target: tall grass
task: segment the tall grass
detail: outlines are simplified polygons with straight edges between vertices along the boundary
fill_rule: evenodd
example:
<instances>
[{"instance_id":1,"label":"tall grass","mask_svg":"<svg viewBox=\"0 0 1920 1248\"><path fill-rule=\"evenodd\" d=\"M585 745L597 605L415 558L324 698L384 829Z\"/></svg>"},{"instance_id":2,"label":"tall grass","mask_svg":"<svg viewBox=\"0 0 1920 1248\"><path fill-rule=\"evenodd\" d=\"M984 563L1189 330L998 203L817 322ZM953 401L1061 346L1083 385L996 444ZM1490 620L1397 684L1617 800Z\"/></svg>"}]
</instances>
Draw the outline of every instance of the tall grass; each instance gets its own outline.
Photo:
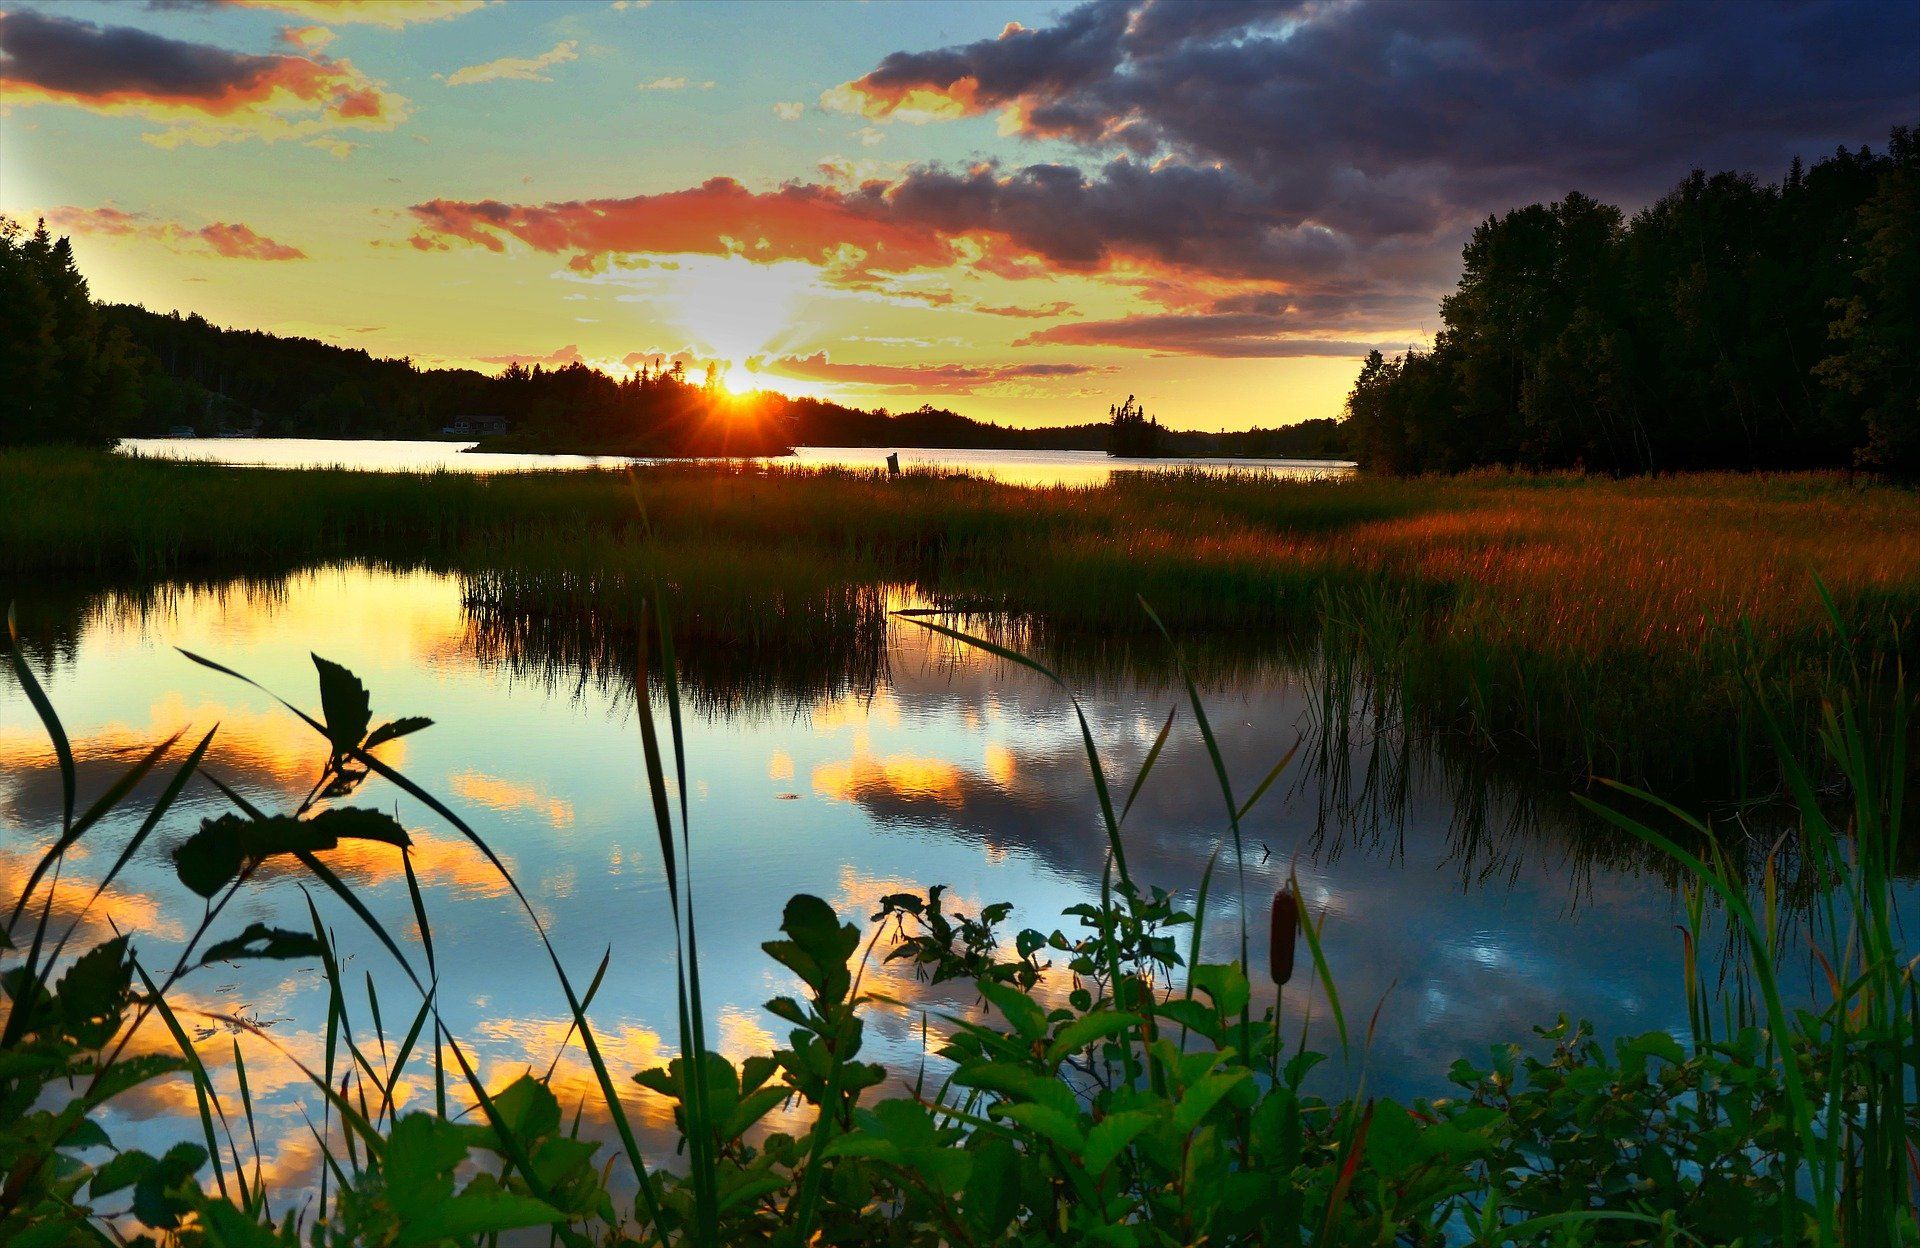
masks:
<instances>
[{"instance_id":1,"label":"tall grass","mask_svg":"<svg viewBox=\"0 0 1920 1248\"><path fill-rule=\"evenodd\" d=\"M1051 642L1152 636L1135 603L1143 594L1182 635L1250 637L1302 651L1326 633L1329 654L1354 643L1399 665L1387 678L1423 721L1577 781L1611 775L1720 799L1764 796L1780 787L1771 744L1748 712L1742 682L1756 663L1791 705L1783 727L1804 756L1815 750L1818 690L1850 653L1913 661L1920 613L1920 510L1911 491L1818 475L1610 480L1489 474L1405 482L1363 478L1314 482L1136 473L1103 488L1022 489L967 477L711 466L650 468L638 476L651 527L644 535L625 480L600 473L395 475L224 468L47 451L0 453L0 574L172 576L211 569L259 573L343 558L458 571L475 578L475 601L496 633L518 618L577 634L610 617L601 590L653 578L693 643L737 621L776 649L783 629L802 647L844 628L855 651L872 614L852 603L884 586L905 586L927 604L1041 621ZM1845 626L1831 629L1808 572L1828 584Z\"/></svg>"}]
</instances>

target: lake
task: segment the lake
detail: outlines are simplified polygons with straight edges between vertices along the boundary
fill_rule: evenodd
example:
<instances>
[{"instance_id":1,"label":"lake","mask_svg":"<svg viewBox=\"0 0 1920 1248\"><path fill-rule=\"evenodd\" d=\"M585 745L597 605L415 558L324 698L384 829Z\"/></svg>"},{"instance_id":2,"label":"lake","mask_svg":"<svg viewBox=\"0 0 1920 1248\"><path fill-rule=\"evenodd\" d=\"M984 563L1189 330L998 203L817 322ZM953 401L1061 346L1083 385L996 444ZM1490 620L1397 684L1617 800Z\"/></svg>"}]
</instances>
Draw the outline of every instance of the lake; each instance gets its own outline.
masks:
<instances>
[{"instance_id":1,"label":"lake","mask_svg":"<svg viewBox=\"0 0 1920 1248\"><path fill-rule=\"evenodd\" d=\"M308 708L318 705L310 650L351 667L371 688L375 720L425 714L436 725L383 749L389 761L454 807L510 863L579 983L610 950L613 966L591 1010L617 1078L672 1054L674 959L658 842L645 796L630 670L491 610L484 584L455 575L338 565L271 580L149 585L131 594L26 586L19 614L78 757L83 802L156 740L220 725L206 767L258 806L290 811L308 791L327 752L320 739L265 695L186 660L174 646L215 658ZM1259 984L1269 899L1294 871L1310 908L1327 914L1327 957L1356 1035L1378 1011L1371 1049L1316 1072L1324 1084L1402 1097L1445 1092L1447 1066L1567 1012L1612 1033L1657 1029L1687 1035L1675 901L1667 874L1547 793L1526 792L1400 734L1354 740L1336 756L1314 749L1317 690L1312 666L1245 649L1202 662L1202 691L1229 770L1244 795L1297 740L1309 743L1247 821L1245 887ZM1106 849L1071 702L1042 677L896 618L848 652L744 677L721 656L684 655L693 864L706 1000L719 1047L736 1056L770 1047L783 1028L760 1004L790 986L761 948L791 893L812 891L864 929L884 894L946 884L958 909L1009 900L1017 911L1007 929L1068 927L1060 909L1098 896ZM416 801L377 781L352 800L395 812L409 829L438 956L448 1023L469 1041L490 1081L559 1061L563 1104L587 1085L578 1048L561 1055L567 1008L522 911L483 857ZM1211 957L1228 959L1238 942L1235 865L1204 749L1185 708L1124 829L1134 875L1191 897L1211 856L1220 853L1205 939ZM260 1025L288 1054L315 1059L328 999L318 971L303 962L216 964L188 979L183 999L204 1012L196 1033L222 1087L237 1088L224 1014ZM198 783L90 916L85 935L132 930L146 964L165 967L202 908L172 874L169 850L227 802ZM1160 653L1122 648L1066 664L1116 784L1124 792L1180 691ZM10 680L0 687L0 876L17 892L39 840L59 820L59 773L31 709ZM247 1074L277 1168L305 1175L315 1155L298 1107L311 1103L298 1071L269 1045L247 1038ZM970 1009L967 992L921 985L894 965L874 968L867 982L906 1004L872 1014L868 1029L879 1058L905 1071L923 1061L922 1011ZM376 984L390 1042L414 1012L410 990L352 915L323 891L314 898L349 958L346 980ZM396 933L415 928L397 852L357 843L325 857ZM194 1110L185 1084L156 1084L117 1103L108 1128L122 1145L177 1139ZM254 921L308 927L300 878L265 872L217 926L218 937ZM135 829L139 801L90 835L60 891L64 914ZM1322 1049L1339 1047L1305 952L1285 1005ZM629 1088L651 1129L664 1127L657 1107ZM348 1008L365 1029L371 1005L356 996Z\"/></svg>"},{"instance_id":2,"label":"lake","mask_svg":"<svg viewBox=\"0 0 1920 1248\"><path fill-rule=\"evenodd\" d=\"M466 453L478 443L451 441L355 440L285 438L134 438L121 441L120 450L148 456L246 466L297 467L342 467L372 471L520 472L615 467L656 461L602 456ZM1174 470L1255 473L1294 478L1315 478L1349 473L1353 465L1337 461L1287 461L1223 458L1117 460L1099 451L962 450L904 448L898 451L903 467L963 472L1021 485L1101 485L1114 473ZM804 468L884 469L888 448L800 448L791 456L759 458L753 462Z\"/></svg>"}]
</instances>

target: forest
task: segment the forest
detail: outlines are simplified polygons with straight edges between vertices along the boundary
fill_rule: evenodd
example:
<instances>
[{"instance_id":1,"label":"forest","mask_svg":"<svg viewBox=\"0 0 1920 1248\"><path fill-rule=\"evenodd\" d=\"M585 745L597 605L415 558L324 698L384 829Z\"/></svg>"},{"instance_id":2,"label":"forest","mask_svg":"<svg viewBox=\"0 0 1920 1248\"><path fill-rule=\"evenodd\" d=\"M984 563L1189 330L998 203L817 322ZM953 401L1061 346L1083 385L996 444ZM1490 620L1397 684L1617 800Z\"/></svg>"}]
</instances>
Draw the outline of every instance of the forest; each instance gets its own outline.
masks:
<instances>
[{"instance_id":1,"label":"forest","mask_svg":"<svg viewBox=\"0 0 1920 1248\"><path fill-rule=\"evenodd\" d=\"M469 369L429 368L311 339L219 327L199 316L93 301L68 239L0 221L0 389L13 399L0 415L0 445L57 444L107 446L122 436L155 436L190 427L201 437L226 432L321 438L433 438L454 421L504 421L508 432L487 442L488 449L642 455L770 455L802 445L1049 450L1109 450L1110 421L1029 429L982 422L930 404L901 414L764 390L735 395L718 384L721 365L689 372L680 358L619 378L579 362L557 368L513 364L496 376ZM1160 429L1152 454L1338 458L1345 453L1337 422L1322 420L1295 426L1217 434Z\"/></svg>"},{"instance_id":2,"label":"forest","mask_svg":"<svg viewBox=\"0 0 1920 1248\"><path fill-rule=\"evenodd\" d=\"M1842 148L1807 168L1797 158L1781 183L1769 185L1746 173L1696 171L1635 216L1576 192L1551 205L1534 204L1483 222L1466 245L1458 288L1439 305L1443 327L1430 350L1367 358L1349 398L1347 424L1363 466L1400 474L1494 466L1635 473L1704 469L1861 468L1910 477L1920 470L1920 146L1912 128L1898 127L1883 153Z\"/></svg>"}]
</instances>

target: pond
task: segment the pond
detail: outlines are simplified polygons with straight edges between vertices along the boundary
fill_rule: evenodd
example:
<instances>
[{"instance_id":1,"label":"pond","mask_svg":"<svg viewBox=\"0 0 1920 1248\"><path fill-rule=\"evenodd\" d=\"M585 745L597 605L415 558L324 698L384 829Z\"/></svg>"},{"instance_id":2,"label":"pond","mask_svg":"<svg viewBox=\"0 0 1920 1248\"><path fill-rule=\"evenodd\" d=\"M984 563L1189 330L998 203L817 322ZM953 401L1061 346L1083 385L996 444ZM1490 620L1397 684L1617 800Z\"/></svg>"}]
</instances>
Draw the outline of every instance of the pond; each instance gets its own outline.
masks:
<instances>
[{"instance_id":1,"label":"pond","mask_svg":"<svg viewBox=\"0 0 1920 1248\"><path fill-rule=\"evenodd\" d=\"M246 466L301 467L343 467L371 471L521 472L613 467L655 461L599 456L471 452L475 442L282 438L134 438L121 441L120 450L146 456ZM1336 476L1353 470L1348 462L1204 458L1117 460L1099 451L966 450L905 448L898 451L903 467L962 472L1020 485L1102 485L1115 473L1175 470L1250 473L1296 478ZM887 448L801 447L790 456L761 458L754 462L805 468L885 469Z\"/></svg>"},{"instance_id":2,"label":"pond","mask_svg":"<svg viewBox=\"0 0 1920 1248\"><path fill-rule=\"evenodd\" d=\"M624 1075L672 1055L674 954L658 840L646 800L631 675L552 635L496 617L485 584L459 575L334 566L269 580L150 586L137 593L24 592L19 607L35 663L75 745L84 802L155 741L186 728L186 744L218 724L207 769L260 807L290 811L308 791L326 754L320 738L263 694L188 661L179 646L233 667L302 706L318 706L310 650L349 667L371 688L375 720L425 714L435 726L382 749L390 762L462 814L514 871L578 983L613 956L591 1012L617 1077L653 1129L665 1121ZM1202 693L1235 786L1244 796L1299 739L1309 743L1246 821L1245 889L1259 983L1267 903L1293 871L1312 911L1327 914L1326 949L1357 1048L1316 1077L1394 1097L1444 1093L1448 1065L1568 1013L1612 1033L1687 1029L1671 877L1546 794L1523 792L1430 749L1356 738L1339 759L1313 747L1317 698L1312 667L1256 651L1200 663ZM790 987L762 949L791 894L812 891L864 929L884 894L946 884L958 909L1014 902L1009 929L1067 927L1060 910L1098 895L1107 850L1071 701L1043 677L894 617L846 655L743 682L688 654L687 771L705 1000L718 1047L736 1056L771 1048L783 1028L761 1005ZM559 1062L564 1104L588 1085L554 976L505 882L471 845L405 793L375 781L352 800L394 812L409 829L439 965L445 1014L491 1081ZM186 981L205 1057L223 1088L237 1088L226 1014L262 1026L273 1043L245 1037L247 1071L268 1151L288 1177L310 1173L316 1152L300 1111L310 1093L286 1055L317 1062L328 992L306 962L217 963ZM1191 713L1181 704L1167 746L1124 825L1133 874L1191 898L1211 856L1220 853L1204 939L1215 960L1238 946L1237 877L1218 791ZM205 818L231 809L213 788L197 783L86 918L85 936L131 931L146 966L167 967L203 906L173 875L169 852ZM1123 794L1181 692L1162 655L1121 650L1065 664L1116 785ZM15 894L60 810L59 772L30 706L10 679L0 686L0 873ZM905 1071L923 1061L923 1013L970 1009L966 992L921 986L895 964L870 969L868 983L904 1004L874 1012L868 1030L880 1058ZM389 1044L418 1004L388 956L324 889L313 898L345 951L355 1026L370 1031L362 980L376 987ZM356 844L325 855L385 925L418 941L398 853L388 846ZM186 1084L156 1084L118 1104L114 1139L151 1146L191 1130L193 1102ZM255 921L305 929L310 878L266 872L220 921L217 938ZM159 781L86 840L61 885L58 913L70 915L134 830ZM1321 1049L1337 1050L1330 1008L1303 956L1284 1005Z\"/></svg>"}]
</instances>

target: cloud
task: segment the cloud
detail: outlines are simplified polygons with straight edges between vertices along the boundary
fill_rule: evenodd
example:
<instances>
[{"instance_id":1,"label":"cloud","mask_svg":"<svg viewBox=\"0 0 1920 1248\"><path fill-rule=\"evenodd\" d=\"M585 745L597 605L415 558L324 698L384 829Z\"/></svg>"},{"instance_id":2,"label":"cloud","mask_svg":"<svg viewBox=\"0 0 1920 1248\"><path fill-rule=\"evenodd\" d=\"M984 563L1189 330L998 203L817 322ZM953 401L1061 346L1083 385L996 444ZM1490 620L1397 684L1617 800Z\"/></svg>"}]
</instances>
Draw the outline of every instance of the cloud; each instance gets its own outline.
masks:
<instances>
[{"instance_id":1,"label":"cloud","mask_svg":"<svg viewBox=\"0 0 1920 1248\"><path fill-rule=\"evenodd\" d=\"M806 356L788 356L768 361L754 361L756 371L770 370L800 379L832 382L905 393L938 393L969 394L986 385L1014 381L1076 376L1110 371L1100 366L1068 363L1018 363L981 365L939 364L895 365L833 362L825 350Z\"/></svg>"},{"instance_id":2,"label":"cloud","mask_svg":"<svg viewBox=\"0 0 1920 1248\"><path fill-rule=\"evenodd\" d=\"M175 127L148 138L161 145L225 142L243 138L306 138L338 128L389 129L406 116L406 101L364 76L348 62L319 55L256 55L168 38L130 27L111 27L33 12L0 13L0 103L12 105L63 104L99 113L140 115Z\"/></svg>"},{"instance_id":3,"label":"cloud","mask_svg":"<svg viewBox=\"0 0 1920 1248\"><path fill-rule=\"evenodd\" d=\"M540 82L552 81L545 71L557 65L578 60L577 41L565 39L546 52L534 57L503 57L487 62L463 67L444 77L445 84L450 87L502 80Z\"/></svg>"},{"instance_id":4,"label":"cloud","mask_svg":"<svg viewBox=\"0 0 1920 1248\"><path fill-rule=\"evenodd\" d=\"M1136 315L1117 319L1056 325L1027 335L1016 341L1015 346L1102 346L1132 348L1167 354L1238 358L1284 358L1310 356L1359 357L1376 348L1389 351L1405 350L1406 343L1388 344L1296 336L1282 333L1276 319L1252 314L1210 313L1192 314L1165 313Z\"/></svg>"},{"instance_id":5,"label":"cloud","mask_svg":"<svg viewBox=\"0 0 1920 1248\"><path fill-rule=\"evenodd\" d=\"M1579 188L1635 207L1699 164L1782 170L1790 156L1872 139L1920 108L1912 71L1920 30L1911 8L1814 3L1764 6L1331 0L1115 0L1076 7L1033 29L1010 24L996 39L888 55L869 73L821 97L872 124L996 113L1006 133L1069 153L1062 160L897 167L834 161L818 180L753 192L729 177L666 193L578 202L435 201L414 206L417 248L528 246L588 271L624 256L685 252L816 263L830 284L904 295L893 278L953 268L1011 279L1074 273L1128 286L1159 313L1043 330L1039 342L1234 356L1343 352L1412 333L1453 278L1465 234L1488 213ZM1227 301L1283 298L1286 310Z\"/></svg>"},{"instance_id":6,"label":"cloud","mask_svg":"<svg viewBox=\"0 0 1920 1248\"><path fill-rule=\"evenodd\" d=\"M518 205L492 201L432 200L409 209L419 224L412 245L425 250L444 249L457 241L503 252L511 239L540 252L569 255L573 268L593 272L611 259L652 254L744 255L756 261L803 260L822 265L856 265L893 271L942 266L953 260L953 249L935 232L917 223L896 223L878 194L796 184L768 192L752 192L731 178L716 178L691 189L625 198Z\"/></svg>"},{"instance_id":7,"label":"cloud","mask_svg":"<svg viewBox=\"0 0 1920 1248\"><path fill-rule=\"evenodd\" d=\"M973 310L983 314L1013 318L1028 318L1035 319L1052 318L1075 314L1072 305L1067 301L1062 300L1036 306L976 306Z\"/></svg>"},{"instance_id":8,"label":"cloud","mask_svg":"<svg viewBox=\"0 0 1920 1248\"><path fill-rule=\"evenodd\" d=\"M46 221L55 228L72 233L152 239L181 252L206 250L225 258L276 261L308 259L304 251L260 234L245 224L217 222L195 229L174 221L156 219L144 213L132 213L110 206L96 208L60 207L47 212Z\"/></svg>"},{"instance_id":9,"label":"cloud","mask_svg":"<svg viewBox=\"0 0 1920 1248\"><path fill-rule=\"evenodd\" d=\"M773 104L773 113L782 121L796 121L801 119L805 111L805 103L798 101L784 101Z\"/></svg>"},{"instance_id":10,"label":"cloud","mask_svg":"<svg viewBox=\"0 0 1920 1248\"><path fill-rule=\"evenodd\" d=\"M485 6L486 0L149 0L149 8L230 7L277 11L336 24L364 24L396 29L407 25L444 20L476 11Z\"/></svg>"},{"instance_id":11,"label":"cloud","mask_svg":"<svg viewBox=\"0 0 1920 1248\"><path fill-rule=\"evenodd\" d=\"M539 366L550 368L561 368L578 363L586 363L576 344L569 344L544 355L512 354L477 357L479 362L504 368L516 365L528 368Z\"/></svg>"},{"instance_id":12,"label":"cloud","mask_svg":"<svg viewBox=\"0 0 1920 1248\"><path fill-rule=\"evenodd\" d=\"M1791 156L1876 138L1920 107L1920 21L1909 6L1848 4L1750 5L1429 2L1418 4L1284 0L1186 3L1133 0L1082 5L1033 30L1010 24L996 39L886 56L873 71L823 95L823 104L879 122L997 114L1007 134L1064 143L1106 163L1088 176L1043 165L998 173L992 195L972 174L919 170L912 181L954 197L952 212L987 219L1021 216L1028 244L1040 255L1073 255L1067 243L1045 240L1045 220L1077 236L1082 255L1146 255L1201 275L1329 291L1415 281L1436 294L1454 270L1463 233L1489 212L1579 188L1634 205L1646 201L1696 164L1782 170Z\"/></svg>"},{"instance_id":13,"label":"cloud","mask_svg":"<svg viewBox=\"0 0 1920 1248\"><path fill-rule=\"evenodd\" d=\"M216 252L225 257L267 260L283 260L306 259L305 252L258 234L244 224L216 222L194 233Z\"/></svg>"},{"instance_id":14,"label":"cloud","mask_svg":"<svg viewBox=\"0 0 1920 1248\"><path fill-rule=\"evenodd\" d=\"M737 254L758 261L802 259L829 268L836 280L960 264L1007 278L1046 276L1061 270L1095 273L1112 269L1187 269L1199 274L1278 279L1337 268L1345 252L1340 241L1324 229L1270 227L1261 220L1242 180L1220 170L1188 170L1172 177L1123 157L1093 176L1067 166L1041 165L1008 172L986 163L962 172L922 166L891 180L871 180L849 187L792 182L770 192L753 192L731 178L714 178L696 188L630 198L519 205L493 201L432 201L410 208L421 227L412 242L421 249L443 249L455 239L501 252L510 237L538 251L570 255L573 266L588 271L621 256L664 253Z\"/></svg>"},{"instance_id":15,"label":"cloud","mask_svg":"<svg viewBox=\"0 0 1920 1248\"><path fill-rule=\"evenodd\" d=\"M282 27L278 35L282 42L309 53L318 52L336 39L335 33L324 27L312 25Z\"/></svg>"},{"instance_id":16,"label":"cloud","mask_svg":"<svg viewBox=\"0 0 1920 1248\"><path fill-rule=\"evenodd\" d=\"M643 91L674 91L692 88L711 91L717 84L712 80L694 82L683 76L668 76L637 84L635 89Z\"/></svg>"},{"instance_id":17,"label":"cloud","mask_svg":"<svg viewBox=\"0 0 1920 1248\"><path fill-rule=\"evenodd\" d=\"M1743 6L1433 0L1419 5L1282 0L1180 4L1140 1L1081 5L1040 30L1010 27L998 38L934 51L892 53L872 72L829 93L829 103L878 120L911 108L952 115L998 111L1015 134L1233 169L1270 191L1277 209L1301 214L1384 201L1379 220L1356 223L1359 233L1425 226L1437 210L1462 206L1446 192L1531 183L1558 192L1569 175L1638 188L1663 187L1693 162L1784 163L1811 142L1876 134L1912 112L1920 94L1911 66L1920 45L1920 21L1902 6L1839 3ZM1395 181L1408 169L1422 171L1415 188Z\"/></svg>"}]
</instances>

